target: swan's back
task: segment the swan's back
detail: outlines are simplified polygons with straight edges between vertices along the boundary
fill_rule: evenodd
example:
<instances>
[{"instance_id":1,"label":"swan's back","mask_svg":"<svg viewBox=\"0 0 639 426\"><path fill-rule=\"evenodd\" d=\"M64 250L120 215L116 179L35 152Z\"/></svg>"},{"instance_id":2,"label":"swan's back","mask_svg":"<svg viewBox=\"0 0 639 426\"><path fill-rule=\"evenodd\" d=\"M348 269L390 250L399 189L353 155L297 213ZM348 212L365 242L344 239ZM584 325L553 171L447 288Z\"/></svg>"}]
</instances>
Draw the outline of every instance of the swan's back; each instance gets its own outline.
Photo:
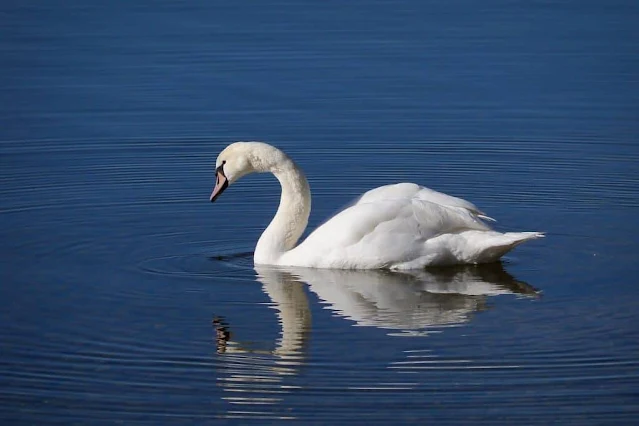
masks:
<instances>
[{"instance_id":1,"label":"swan's back","mask_svg":"<svg viewBox=\"0 0 639 426\"><path fill-rule=\"evenodd\" d=\"M400 198L413 198L434 203L442 206L451 207L455 207L467 210L480 218L484 219L493 220L487 216L472 203L466 200L456 197L425 187L412 183L399 183L379 187L368 191L361 196L355 204L371 202Z\"/></svg>"},{"instance_id":2,"label":"swan's back","mask_svg":"<svg viewBox=\"0 0 639 426\"><path fill-rule=\"evenodd\" d=\"M289 263L315 267L354 268L407 268L422 267L427 264L458 263L465 254L458 252L471 234L464 234L469 231L481 232L486 238L492 234L504 235L492 231L481 219L482 213L470 202L410 183L402 183L376 188L362 195L355 204L342 211L317 229L299 246L288 254L286 259Z\"/></svg>"}]
</instances>

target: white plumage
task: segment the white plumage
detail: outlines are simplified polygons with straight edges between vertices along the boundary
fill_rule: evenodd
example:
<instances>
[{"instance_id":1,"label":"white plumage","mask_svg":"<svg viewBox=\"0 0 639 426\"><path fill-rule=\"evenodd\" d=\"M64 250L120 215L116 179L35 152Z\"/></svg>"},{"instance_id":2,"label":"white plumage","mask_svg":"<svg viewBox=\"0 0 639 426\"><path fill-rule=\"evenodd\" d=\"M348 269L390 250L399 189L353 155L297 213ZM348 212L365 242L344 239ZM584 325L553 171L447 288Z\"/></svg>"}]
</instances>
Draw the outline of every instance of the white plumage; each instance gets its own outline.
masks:
<instances>
[{"instance_id":1,"label":"white plumage","mask_svg":"<svg viewBox=\"0 0 639 426\"><path fill-rule=\"evenodd\" d=\"M412 183L402 183L375 188L362 195L356 203L337 214L310 234L301 244L296 245L308 222L311 201L308 183L302 172L288 156L273 146L258 142L238 142L228 146L217 158L217 183L210 200L214 201L226 187L250 172L272 172L282 185L280 205L274 218L257 243L254 258L256 264L346 269L417 269L425 266L493 262L522 242L544 236L537 232L514 232L502 233L492 230L483 220L492 220L471 203Z\"/></svg>"}]
</instances>

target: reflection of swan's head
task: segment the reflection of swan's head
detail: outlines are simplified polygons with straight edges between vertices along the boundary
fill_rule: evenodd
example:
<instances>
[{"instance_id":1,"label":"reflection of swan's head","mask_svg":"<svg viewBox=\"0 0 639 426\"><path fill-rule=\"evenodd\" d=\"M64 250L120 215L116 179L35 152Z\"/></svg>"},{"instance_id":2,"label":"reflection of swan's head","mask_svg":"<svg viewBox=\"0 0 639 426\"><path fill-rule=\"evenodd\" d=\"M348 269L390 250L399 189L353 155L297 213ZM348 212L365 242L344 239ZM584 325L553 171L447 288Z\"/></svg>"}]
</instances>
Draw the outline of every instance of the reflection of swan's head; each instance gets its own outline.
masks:
<instances>
[{"instance_id":1,"label":"reflection of swan's head","mask_svg":"<svg viewBox=\"0 0 639 426\"><path fill-rule=\"evenodd\" d=\"M223 356L220 361L223 367L218 376L218 382L227 393L223 398L230 404L228 414L232 416L250 417L255 416L263 418L265 405L282 405L286 393L293 392L297 387L288 378L297 374L299 367L304 363L307 332L310 326L311 316L303 284L297 281L290 274L265 271L269 278L257 277L264 284L263 289L271 300L270 307L276 310L280 321L281 331L280 338L276 340L274 349L259 348L252 342L240 342L230 330L232 326L219 316L213 319L217 352ZM293 418L287 408L283 406L286 415L278 418Z\"/></svg>"},{"instance_id":2,"label":"reflection of swan's head","mask_svg":"<svg viewBox=\"0 0 639 426\"><path fill-rule=\"evenodd\" d=\"M254 344L240 342L230 330L230 326L223 317L215 317L212 323L215 330L215 340L218 353L235 354L248 354L275 355L280 358L276 363L284 363L290 365L297 365L304 356L306 340L311 324L311 313L304 286L296 277L285 271L275 269L263 268L258 271L257 280L263 283L263 289L271 301L269 305L272 309L276 310L281 329L280 339L275 340L275 350L257 348Z\"/></svg>"},{"instance_id":3,"label":"reflection of swan's head","mask_svg":"<svg viewBox=\"0 0 639 426\"><path fill-rule=\"evenodd\" d=\"M216 185L211 197L211 201L214 201L227 187L246 175L255 172L273 172L292 163L289 157L277 148L261 142L236 142L226 147L218 156L216 162Z\"/></svg>"}]
</instances>

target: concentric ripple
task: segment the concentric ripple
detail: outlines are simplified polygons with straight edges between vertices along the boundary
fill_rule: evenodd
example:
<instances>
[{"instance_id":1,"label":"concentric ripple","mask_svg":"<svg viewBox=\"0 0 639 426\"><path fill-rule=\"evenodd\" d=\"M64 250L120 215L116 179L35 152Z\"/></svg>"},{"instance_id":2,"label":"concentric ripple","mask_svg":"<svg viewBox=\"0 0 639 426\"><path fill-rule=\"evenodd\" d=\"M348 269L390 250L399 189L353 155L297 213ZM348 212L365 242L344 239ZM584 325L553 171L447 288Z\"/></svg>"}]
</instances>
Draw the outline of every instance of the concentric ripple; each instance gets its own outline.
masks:
<instances>
[{"instance_id":1,"label":"concentric ripple","mask_svg":"<svg viewBox=\"0 0 639 426\"><path fill-rule=\"evenodd\" d=\"M585 412L593 419L624 419L639 380L634 306L637 298L628 274L634 261L631 233L615 231L614 223L625 223L637 206L638 180L623 168L637 159L636 152L611 153L586 140L540 141L509 140L487 141L456 140L416 142L396 148L372 144L331 149L290 146L289 152L308 173L314 196L312 228L369 187L385 183L390 174L402 180L416 181L468 198L499 219L498 229L537 229L549 232L546 241L517 248L501 266L402 274L255 268L252 259L253 246L277 206L277 181L260 175L233 186L219 203L209 204L213 157L223 144L203 138L154 139L37 140L0 144L3 160L0 214L6 251L3 261L13 285L5 288L2 338L8 346L1 368L9 386L2 389L3 399L13 406L33 406L63 422L76 419L65 407L80 405L83 420L110 418L123 421L145 418L209 419L318 420L348 421L355 413L373 422L366 413L389 413L375 418L388 421L398 410L445 421L453 410L470 421L491 418L552 420L559 409L565 419L578 421ZM609 205L603 223L596 205ZM363 157L367 157L366 169L351 168ZM538 410L541 397L554 411ZM599 403L586 409L582 403L594 399ZM481 175L481 186L467 184ZM572 158L575 148L588 155ZM338 174L322 173L329 168L342 171Z\"/></svg>"}]
</instances>

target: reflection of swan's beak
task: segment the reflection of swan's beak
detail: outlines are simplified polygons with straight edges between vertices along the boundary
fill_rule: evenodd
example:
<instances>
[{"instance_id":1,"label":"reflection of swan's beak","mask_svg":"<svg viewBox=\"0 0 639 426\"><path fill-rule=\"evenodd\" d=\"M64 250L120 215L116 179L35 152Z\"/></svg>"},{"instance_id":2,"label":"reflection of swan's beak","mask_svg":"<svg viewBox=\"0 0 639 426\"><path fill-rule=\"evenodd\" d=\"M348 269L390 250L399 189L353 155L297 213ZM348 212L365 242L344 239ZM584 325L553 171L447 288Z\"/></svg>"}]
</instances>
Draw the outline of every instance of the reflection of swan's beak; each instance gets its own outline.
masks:
<instances>
[{"instance_id":1,"label":"reflection of swan's beak","mask_svg":"<svg viewBox=\"0 0 639 426\"><path fill-rule=\"evenodd\" d=\"M228 186L228 181L225 175L223 170L223 166L221 166L216 169L216 184L211 195L210 200L213 203L217 198Z\"/></svg>"},{"instance_id":2,"label":"reflection of swan's beak","mask_svg":"<svg viewBox=\"0 0 639 426\"><path fill-rule=\"evenodd\" d=\"M215 317L212 322L216 332L216 336L215 337L217 352L221 354L226 352L227 346L228 341L230 340L231 334L227 326L224 322L222 318Z\"/></svg>"}]
</instances>

